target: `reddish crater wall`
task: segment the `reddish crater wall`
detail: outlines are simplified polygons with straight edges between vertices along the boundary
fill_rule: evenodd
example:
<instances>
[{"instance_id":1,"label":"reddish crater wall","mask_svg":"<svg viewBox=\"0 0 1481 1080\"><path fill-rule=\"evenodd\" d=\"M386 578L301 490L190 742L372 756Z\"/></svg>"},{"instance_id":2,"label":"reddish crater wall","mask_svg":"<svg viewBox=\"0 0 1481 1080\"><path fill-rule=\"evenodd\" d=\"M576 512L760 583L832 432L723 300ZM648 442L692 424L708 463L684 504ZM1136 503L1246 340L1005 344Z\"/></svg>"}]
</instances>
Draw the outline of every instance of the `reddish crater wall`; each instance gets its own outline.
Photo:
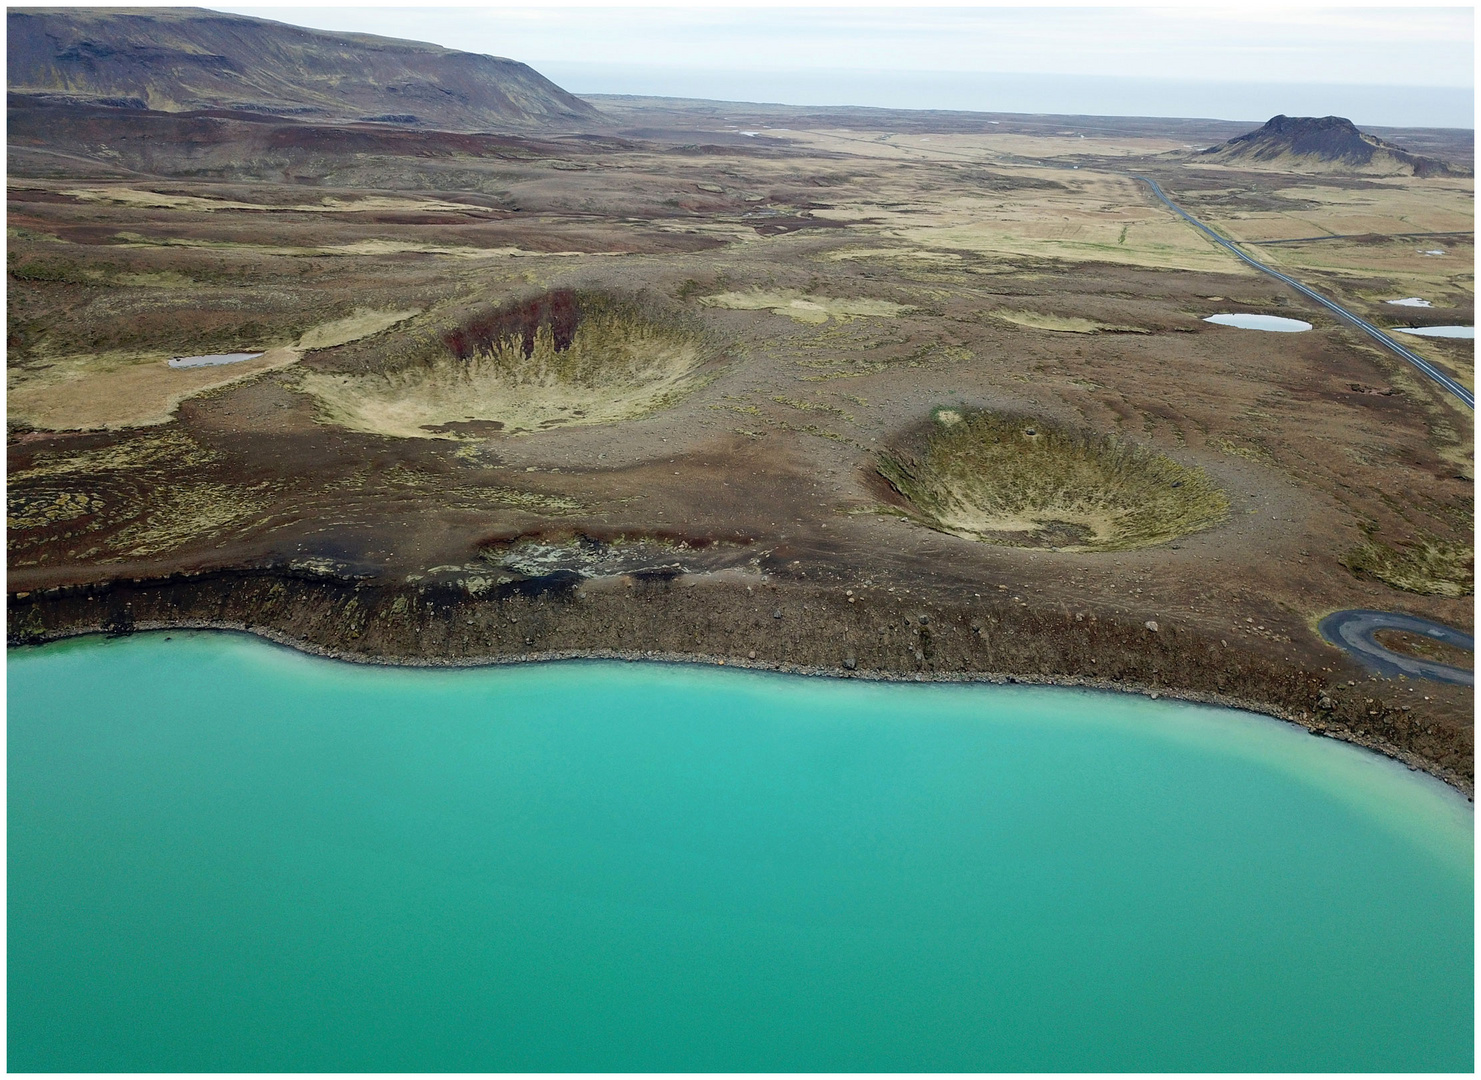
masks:
<instances>
[{"instance_id":1,"label":"reddish crater wall","mask_svg":"<svg viewBox=\"0 0 1481 1080\"><path fill-rule=\"evenodd\" d=\"M454 330L444 335L443 341L453 355L461 361L477 355L490 355L499 345L512 339L518 339L526 358L533 354L537 331L543 326L548 326L552 332L556 351L563 351L569 348L580 320L579 307L574 293L568 290L557 290L543 296L473 317Z\"/></svg>"}]
</instances>

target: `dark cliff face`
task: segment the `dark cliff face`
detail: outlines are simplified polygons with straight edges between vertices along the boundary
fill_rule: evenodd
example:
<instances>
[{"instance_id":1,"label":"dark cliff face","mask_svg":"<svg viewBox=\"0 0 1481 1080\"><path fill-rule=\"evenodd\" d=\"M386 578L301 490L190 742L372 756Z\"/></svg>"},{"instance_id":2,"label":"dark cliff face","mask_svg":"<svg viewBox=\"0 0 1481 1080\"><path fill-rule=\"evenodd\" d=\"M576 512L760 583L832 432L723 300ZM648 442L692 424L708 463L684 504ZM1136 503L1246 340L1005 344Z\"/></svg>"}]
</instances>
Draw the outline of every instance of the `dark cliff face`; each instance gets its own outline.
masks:
<instances>
[{"instance_id":1,"label":"dark cliff face","mask_svg":"<svg viewBox=\"0 0 1481 1080\"><path fill-rule=\"evenodd\" d=\"M1356 171L1408 173L1418 176L1466 175L1465 171L1435 159L1421 157L1359 130L1350 120L1340 117L1292 117L1277 115L1256 131L1235 138L1202 153L1219 161L1232 162L1244 161L1263 162L1289 160L1297 166L1303 163L1349 167Z\"/></svg>"},{"instance_id":2,"label":"dark cliff face","mask_svg":"<svg viewBox=\"0 0 1481 1080\"><path fill-rule=\"evenodd\" d=\"M1079 623L994 600L918 596L918 624L900 627L900 608L889 594L846 598L836 588L767 578L753 593L739 581L653 571L633 573L628 586L591 588L580 574L565 570L509 582L475 596L461 583L383 582L280 567L220 571L13 593L8 598L7 636L10 645L31 645L83 633L129 634L146 629L212 626L246 630L314 652L362 662L445 666L590 656L681 660L886 679L1088 684L1107 689L1136 689L1264 711L1324 734L1396 756L1470 793L1474 790L1474 733L1465 688L1444 688L1446 710L1420 721L1393 690L1344 680L1355 668L1294 667L1280 654L1169 625L1152 634L1136 619L1101 618Z\"/></svg>"},{"instance_id":3,"label":"dark cliff face","mask_svg":"<svg viewBox=\"0 0 1481 1080\"><path fill-rule=\"evenodd\" d=\"M523 64L511 60L444 49L435 45L362 35L321 32L275 22L196 9L55 9L11 9L7 14L8 87L11 93L115 107L172 111L228 109L316 119L371 120L452 131L483 131L513 128L590 126L602 123L600 113Z\"/></svg>"}]
</instances>

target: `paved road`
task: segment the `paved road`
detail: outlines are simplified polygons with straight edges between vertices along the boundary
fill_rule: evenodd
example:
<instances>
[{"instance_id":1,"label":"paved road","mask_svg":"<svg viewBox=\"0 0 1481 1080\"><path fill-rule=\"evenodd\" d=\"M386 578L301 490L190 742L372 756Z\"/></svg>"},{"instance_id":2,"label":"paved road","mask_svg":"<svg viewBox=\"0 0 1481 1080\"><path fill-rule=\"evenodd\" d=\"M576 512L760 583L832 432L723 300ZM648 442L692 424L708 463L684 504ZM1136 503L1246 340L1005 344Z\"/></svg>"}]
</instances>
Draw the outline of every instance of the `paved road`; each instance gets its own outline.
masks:
<instances>
[{"instance_id":1,"label":"paved road","mask_svg":"<svg viewBox=\"0 0 1481 1080\"><path fill-rule=\"evenodd\" d=\"M1259 261L1189 214L1170 200L1154 179L1132 173L1132 178L1146 183L1159 200L1214 241L1254 268L1283 282L1326 309L1355 326L1371 338L1409 363L1457 398L1467 407L1474 410L1474 396L1469 390L1425 359L1402 344L1377 327L1291 277Z\"/></svg>"},{"instance_id":2,"label":"paved road","mask_svg":"<svg viewBox=\"0 0 1481 1080\"><path fill-rule=\"evenodd\" d=\"M1378 674L1391 678L1400 675L1468 686L1474 686L1474 675L1472 671L1393 652L1374 640L1374 632L1384 629L1403 630L1468 650L1474 650L1473 637L1439 623L1413 616L1359 609L1335 612L1322 620L1317 628L1326 641L1354 655L1362 664Z\"/></svg>"}]
</instances>

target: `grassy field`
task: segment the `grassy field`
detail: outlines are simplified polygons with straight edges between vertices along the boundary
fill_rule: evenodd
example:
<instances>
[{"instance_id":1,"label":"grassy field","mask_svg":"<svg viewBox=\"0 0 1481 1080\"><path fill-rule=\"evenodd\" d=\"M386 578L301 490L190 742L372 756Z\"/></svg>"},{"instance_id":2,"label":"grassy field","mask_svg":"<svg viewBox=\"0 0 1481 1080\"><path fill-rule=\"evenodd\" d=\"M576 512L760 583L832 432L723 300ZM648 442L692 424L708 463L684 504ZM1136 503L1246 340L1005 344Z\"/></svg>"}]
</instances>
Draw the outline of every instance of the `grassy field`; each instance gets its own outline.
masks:
<instances>
[{"instance_id":1,"label":"grassy field","mask_svg":"<svg viewBox=\"0 0 1481 1080\"><path fill-rule=\"evenodd\" d=\"M994 163L998 176L974 176L968 168L944 170L938 187L928 193L915 188L886 192L896 198L841 201L815 215L826 219L868 222L858 230L901 241L919 249L1185 269L1243 273L1242 264L1197 233L1148 203L1132 179L1103 172Z\"/></svg>"},{"instance_id":2,"label":"grassy field","mask_svg":"<svg viewBox=\"0 0 1481 1080\"><path fill-rule=\"evenodd\" d=\"M402 311L357 311L349 316L315 326L301 335L296 343L267 348L259 357L227 365L177 369L169 366L167 356L156 353L103 353L56 357L40 370L13 369L7 394L9 419L39 430L95 430L169 423L182 400L296 364L306 350L332 347L375 334L419 313L413 309Z\"/></svg>"},{"instance_id":3,"label":"grassy field","mask_svg":"<svg viewBox=\"0 0 1481 1080\"><path fill-rule=\"evenodd\" d=\"M1308 271L1367 280L1370 287L1389 282L1399 295L1423 295L1439 306L1474 303L1473 181L1455 178L1370 181L1343 187L1321 178L1297 185L1288 174L1269 177L1241 177L1244 183L1231 184L1225 179L1176 191L1186 209L1237 241L1249 243L1255 255L1295 275ZM1451 234L1429 239L1421 233ZM1284 240L1304 240L1300 243L1269 243Z\"/></svg>"},{"instance_id":4,"label":"grassy field","mask_svg":"<svg viewBox=\"0 0 1481 1080\"><path fill-rule=\"evenodd\" d=\"M730 292L702 297L698 301L703 306L736 310L766 310L804 323L818 325L829 321L861 317L891 317L912 309L888 301L865 299L844 299L798 293L755 290L747 292Z\"/></svg>"}]
</instances>

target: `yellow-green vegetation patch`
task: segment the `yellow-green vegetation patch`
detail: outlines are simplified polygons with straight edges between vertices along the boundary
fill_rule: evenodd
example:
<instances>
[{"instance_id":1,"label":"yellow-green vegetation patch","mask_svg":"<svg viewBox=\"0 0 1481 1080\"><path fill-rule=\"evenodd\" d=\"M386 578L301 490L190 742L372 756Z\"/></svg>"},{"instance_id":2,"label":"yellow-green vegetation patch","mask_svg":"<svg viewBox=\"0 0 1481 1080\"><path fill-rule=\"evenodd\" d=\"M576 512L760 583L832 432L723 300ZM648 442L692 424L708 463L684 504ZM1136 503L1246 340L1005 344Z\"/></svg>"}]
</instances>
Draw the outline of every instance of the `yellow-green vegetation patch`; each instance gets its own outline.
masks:
<instances>
[{"instance_id":1,"label":"yellow-green vegetation patch","mask_svg":"<svg viewBox=\"0 0 1481 1080\"><path fill-rule=\"evenodd\" d=\"M477 510L496 508L516 509L544 515L560 515L585 511L589 508L575 499L563 495L531 491L495 485L463 484L450 483L445 474L414 469L398 464L385 471L381 480L399 490L435 496L440 504L451 508ZM470 444L459 448L455 454L476 448Z\"/></svg>"},{"instance_id":2,"label":"yellow-green vegetation patch","mask_svg":"<svg viewBox=\"0 0 1481 1080\"><path fill-rule=\"evenodd\" d=\"M783 395L775 395L772 400L800 411L812 411L833 413L850 422L854 421L854 416L838 406L825 403L807 401L788 397Z\"/></svg>"},{"instance_id":3,"label":"yellow-green vegetation patch","mask_svg":"<svg viewBox=\"0 0 1481 1080\"><path fill-rule=\"evenodd\" d=\"M936 410L928 423L912 432L877 459L877 470L902 497L912 518L946 533L1000 544L1082 551L1126 550L1164 543L1224 521L1230 502L1200 468L1185 466L1160 453L1110 436L1068 429L1036 416L952 408Z\"/></svg>"},{"instance_id":4,"label":"yellow-green vegetation patch","mask_svg":"<svg viewBox=\"0 0 1481 1080\"><path fill-rule=\"evenodd\" d=\"M270 485L265 483L250 486L202 481L191 481L165 487L163 496L140 507L139 517L112 537L109 545L125 556L135 557L159 554L202 538L219 536L231 529L246 526L266 509Z\"/></svg>"},{"instance_id":5,"label":"yellow-green vegetation patch","mask_svg":"<svg viewBox=\"0 0 1481 1080\"><path fill-rule=\"evenodd\" d=\"M373 335L417 314L416 309L388 312L359 309L350 316L313 327L304 333L297 344L268 347L258 357L237 363L189 368L170 368L168 354L156 351L106 352L50 357L46 366L38 370L12 368L8 373L7 417L40 430L102 430L168 424L173 418L181 400L296 363L305 349L330 347Z\"/></svg>"},{"instance_id":6,"label":"yellow-green vegetation patch","mask_svg":"<svg viewBox=\"0 0 1481 1080\"><path fill-rule=\"evenodd\" d=\"M320 421L362 431L394 436L449 439L526 433L555 427L606 423L639 417L673 404L703 383L702 367L716 356L716 348L697 323L638 301L602 294L554 293L505 310L475 316L464 325L425 332L380 370L351 372L305 371L299 388L316 399Z\"/></svg>"},{"instance_id":7,"label":"yellow-green vegetation patch","mask_svg":"<svg viewBox=\"0 0 1481 1080\"><path fill-rule=\"evenodd\" d=\"M835 262L872 259L913 261L949 265L961 264L965 256L955 252L943 252L914 247L872 248L859 247L843 249L828 253L824 258Z\"/></svg>"},{"instance_id":8,"label":"yellow-green vegetation patch","mask_svg":"<svg viewBox=\"0 0 1481 1080\"><path fill-rule=\"evenodd\" d=\"M186 398L295 363L300 355L294 348L269 349L256 358L234 364L182 369L169 368L166 355L139 356L123 363L118 355L64 357L34 377L11 380L7 403L8 417L40 430L102 430L166 424L172 420L179 405Z\"/></svg>"},{"instance_id":9,"label":"yellow-green vegetation patch","mask_svg":"<svg viewBox=\"0 0 1481 1080\"><path fill-rule=\"evenodd\" d=\"M25 531L71 520L101 511L104 505L103 499L91 492L43 490L37 491L22 491L12 487L8 490L7 528L12 531Z\"/></svg>"},{"instance_id":10,"label":"yellow-green vegetation patch","mask_svg":"<svg viewBox=\"0 0 1481 1080\"><path fill-rule=\"evenodd\" d=\"M854 299L807 295L794 291L766 291L727 292L699 298L699 302L705 306L736 310L767 310L809 324L823 324L831 319L842 320L858 317L893 317L914 310L909 307L878 299L859 298Z\"/></svg>"},{"instance_id":11,"label":"yellow-green vegetation patch","mask_svg":"<svg viewBox=\"0 0 1481 1080\"><path fill-rule=\"evenodd\" d=\"M371 239L313 249L300 249L311 254L370 256L404 253L434 254L469 259L481 259L503 257L534 258L577 257L621 257L624 252L589 252L578 250L544 251L523 249L511 246L484 248L461 245L443 245L382 239Z\"/></svg>"},{"instance_id":12,"label":"yellow-green vegetation patch","mask_svg":"<svg viewBox=\"0 0 1481 1080\"><path fill-rule=\"evenodd\" d=\"M56 234L39 231L17 226L7 226L6 233L8 239L35 242L60 244L65 242Z\"/></svg>"},{"instance_id":13,"label":"yellow-green vegetation patch","mask_svg":"<svg viewBox=\"0 0 1481 1080\"><path fill-rule=\"evenodd\" d=\"M170 428L145 433L118 443L79 451L57 450L38 454L29 468L12 472L8 479L14 483L42 477L50 478L79 475L85 478L102 472L180 469L199 469L219 460L216 452L198 443L178 429Z\"/></svg>"},{"instance_id":14,"label":"yellow-green vegetation patch","mask_svg":"<svg viewBox=\"0 0 1481 1080\"><path fill-rule=\"evenodd\" d=\"M1274 457L1266 447L1255 442L1247 441L1243 443L1238 443L1227 438L1222 438L1215 444L1225 453L1264 464L1274 464Z\"/></svg>"},{"instance_id":15,"label":"yellow-green vegetation patch","mask_svg":"<svg viewBox=\"0 0 1481 1080\"><path fill-rule=\"evenodd\" d=\"M375 311L361 308L356 310L348 317L319 325L304 333L298 343L298 349L305 350L329 348L347 343L385 330L420 313L420 309L415 308L397 311Z\"/></svg>"},{"instance_id":16,"label":"yellow-green vegetation patch","mask_svg":"<svg viewBox=\"0 0 1481 1080\"><path fill-rule=\"evenodd\" d=\"M1110 331L1128 333L1146 333L1145 329L1128 326L1105 324L1074 316L1063 316L1024 310L1000 310L992 313L995 318L1020 326L1047 331L1074 333L1093 333L1099 331Z\"/></svg>"},{"instance_id":17,"label":"yellow-green vegetation patch","mask_svg":"<svg viewBox=\"0 0 1481 1080\"><path fill-rule=\"evenodd\" d=\"M272 489L268 482L245 486L182 475L186 470L206 468L218 460L218 455L174 427L144 431L115 444L73 452L59 450L39 455L29 468L12 473L7 491L8 548L19 565L30 564L23 554L48 537L69 539L107 560L157 554L229 530L249 527L267 509Z\"/></svg>"},{"instance_id":18,"label":"yellow-green vegetation patch","mask_svg":"<svg viewBox=\"0 0 1481 1080\"><path fill-rule=\"evenodd\" d=\"M514 246L478 247L385 239L369 239L340 244L305 246L276 245L169 236L148 236L127 230L113 234L120 247L141 248L169 247L296 257L337 256L371 257L400 254L424 254L468 259L590 257L622 257L624 252L589 252L577 250L547 251L522 249Z\"/></svg>"},{"instance_id":19,"label":"yellow-green vegetation patch","mask_svg":"<svg viewBox=\"0 0 1481 1080\"><path fill-rule=\"evenodd\" d=\"M1410 544L1396 548L1370 537L1342 556L1340 561L1359 578L1377 580L1400 590L1419 594L1452 597L1468 596L1474 594L1474 548L1472 543L1423 535Z\"/></svg>"},{"instance_id":20,"label":"yellow-green vegetation patch","mask_svg":"<svg viewBox=\"0 0 1481 1080\"><path fill-rule=\"evenodd\" d=\"M258 212L339 213L405 211L462 213L477 208L466 204L430 199L415 199L391 196L369 196L356 199L347 199L327 196L317 202L288 204L252 203L196 195L158 192L118 185L103 187L64 188L57 193L82 201L140 208L210 212L220 210L249 210Z\"/></svg>"}]
</instances>

